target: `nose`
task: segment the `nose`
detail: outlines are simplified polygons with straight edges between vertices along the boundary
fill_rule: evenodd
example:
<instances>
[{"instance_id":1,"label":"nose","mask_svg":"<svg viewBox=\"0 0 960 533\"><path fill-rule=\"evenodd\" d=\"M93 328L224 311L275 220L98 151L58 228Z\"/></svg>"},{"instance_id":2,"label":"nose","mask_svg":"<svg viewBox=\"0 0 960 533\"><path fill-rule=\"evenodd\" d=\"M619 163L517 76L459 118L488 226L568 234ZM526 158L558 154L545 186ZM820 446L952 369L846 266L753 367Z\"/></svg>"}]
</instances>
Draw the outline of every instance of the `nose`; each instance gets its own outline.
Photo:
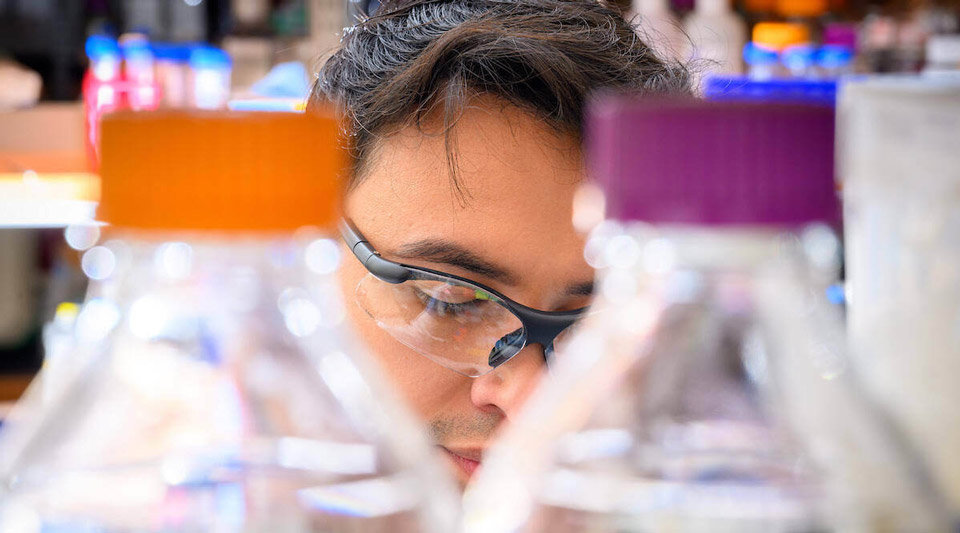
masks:
<instances>
[{"instance_id":1,"label":"nose","mask_svg":"<svg viewBox=\"0 0 960 533\"><path fill-rule=\"evenodd\" d=\"M546 370L543 349L539 344L530 344L505 363L497 367L492 371L474 379L471 385L471 401L479 409L486 412L497 412L509 419L515 417L531 392L535 389Z\"/></svg>"}]
</instances>

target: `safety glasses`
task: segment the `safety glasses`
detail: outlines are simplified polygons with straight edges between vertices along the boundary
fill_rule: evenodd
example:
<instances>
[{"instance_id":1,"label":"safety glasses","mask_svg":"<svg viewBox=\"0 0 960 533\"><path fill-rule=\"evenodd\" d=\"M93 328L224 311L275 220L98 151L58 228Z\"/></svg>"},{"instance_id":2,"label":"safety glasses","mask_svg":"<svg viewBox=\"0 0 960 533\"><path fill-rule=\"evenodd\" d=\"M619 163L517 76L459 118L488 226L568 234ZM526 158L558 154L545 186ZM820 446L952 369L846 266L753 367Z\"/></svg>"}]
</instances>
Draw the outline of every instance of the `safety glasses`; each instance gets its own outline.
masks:
<instances>
[{"instance_id":1,"label":"safety glasses","mask_svg":"<svg viewBox=\"0 0 960 533\"><path fill-rule=\"evenodd\" d=\"M507 362L529 344L536 343L544 347L544 356L548 365L556 347L570 336L571 326L586 313L587 308L561 312L545 312L524 306L483 285L461 277L429 269L402 264L384 259L349 221L342 220L340 226L342 237L353 253L369 272L359 283L356 290L357 303L384 330L401 343L439 364L469 377L478 377Z\"/></svg>"}]
</instances>

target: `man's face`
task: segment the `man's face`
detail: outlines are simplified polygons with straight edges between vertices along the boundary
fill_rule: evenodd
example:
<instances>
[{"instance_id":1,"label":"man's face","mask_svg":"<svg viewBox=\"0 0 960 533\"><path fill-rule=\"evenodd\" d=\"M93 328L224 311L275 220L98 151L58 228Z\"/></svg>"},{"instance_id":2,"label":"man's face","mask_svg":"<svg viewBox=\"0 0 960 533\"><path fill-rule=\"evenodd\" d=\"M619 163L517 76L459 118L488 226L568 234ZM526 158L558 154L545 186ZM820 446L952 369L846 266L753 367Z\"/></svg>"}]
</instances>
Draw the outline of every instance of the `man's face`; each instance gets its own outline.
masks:
<instances>
[{"instance_id":1,"label":"man's face","mask_svg":"<svg viewBox=\"0 0 960 533\"><path fill-rule=\"evenodd\" d=\"M483 100L466 111L455 130L458 176L464 195L458 198L451 180L443 134L425 135L413 126L381 142L373 154L364 181L347 196L346 213L383 258L449 273L479 282L526 306L545 311L571 310L586 306L594 274L582 257L583 239L572 226L572 198L584 175L579 148L573 139L559 138L536 119L515 108ZM427 423L438 449L452 466L462 484L468 480L493 437L514 417L545 371L542 345L529 345L503 365L480 377L470 378L443 367L397 341L373 321L355 301L356 287L368 272L350 253L341 278L352 322L415 411Z\"/></svg>"}]
</instances>

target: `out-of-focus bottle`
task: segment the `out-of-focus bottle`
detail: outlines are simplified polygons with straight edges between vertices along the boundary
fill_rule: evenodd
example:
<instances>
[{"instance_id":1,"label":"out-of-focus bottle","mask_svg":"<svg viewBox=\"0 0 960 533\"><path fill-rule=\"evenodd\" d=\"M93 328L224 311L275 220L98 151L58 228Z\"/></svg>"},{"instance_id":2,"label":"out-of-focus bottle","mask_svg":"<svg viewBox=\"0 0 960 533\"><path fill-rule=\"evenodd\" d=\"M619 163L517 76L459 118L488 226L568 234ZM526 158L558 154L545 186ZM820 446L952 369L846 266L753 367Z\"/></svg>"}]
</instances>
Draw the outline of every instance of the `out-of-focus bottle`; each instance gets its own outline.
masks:
<instances>
[{"instance_id":1,"label":"out-of-focus bottle","mask_svg":"<svg viewBox=\"0 0 960 533\"><path fill-rule=\"evenodd\" d=\"M844 353L843 317L822 296L839 263L839 242L830 227L839 217L833 178L833 112L829 107L651 102L639 102L619 97L599 103L590 119L588 147L593 173L605 188L609 221L594 228L584 253L598 270L598 295L591 314L557 353L552 374L490 454L464 499L467 532L591 532L933 531L938 510L927 507L928 480L910 469L916 464L898 447L897 434L858 392Z\"/></svg>"},{"instance_id":2,"label":"out-of-focus bottle","mask_svg":"<svg viewBox=\"0 0 960 533\"><path fill-rule=\"evenodd\" d=\"M917 444L950 499L955 516L960 518L960 389L956 386L960 369L960 157L960 76L883 76L843 84L838 103L838 170L843 182L845 221L848 316L851 344L866 382Z\"/></svg>"},{"instance_id":3,"label":"out-of-focus bottle","mask_svg":"<svg viewBox=\"0 0 960 533\"><path fill-rule=\"evenodd\" d=\"M928 75L933 74L953 73L953 75L960 75L960 40L960 34L950 34L948 35L934 35L930 37L926 44L925 64L923 72Z\"/></svg>"},{"instance_id":4,"label":"out-of-focus bottle","mask_svg":"<svg viewBox=\"0 0 960 533\"><path fill-rule=\"evenodd\" d=\"M76 321L71 377L50 399L28 394L7 420L0 438L0 530L21 532L72 531L384 531L451 531L456 519L455 487L434 459L425 437L391 393L348 330L336 280L342 253L333 235L338 194L336 175L342 167L335 119L302 114L157 111L153 113L116 113L104 118L101 218L111 224L110 233L85 270L97 274Z\"/></svg>"},{"instance_id":5,"label":"out-of-focus bottle","mask_svg":"<svg viewBox=\"0 0 960 533\"><path fill-rule=\"evenodd\" d=\"M190 102L193 107L204 109L225 109L230 97L232 62L228 54L223 50L210 46L198 46L191 51L189 60L190 70Z\"/></svg>"},{"instance_id":6,"label":"out-of-focus bottle","mask_svg":"<svg viewBox=\"0 0 960 533\"><path fill-rule=\"evenodd\" d=\"M791 23L801 24L807 27L810 35L813 42L820 42L822 35L822 29L821 18L828 12L830 0L776 0L776 11L783 19Z\"/></svg>"},{"instance_id":7,"label":"out-of-focus bottle","mask_svg":"<svg viewBox=\"0 0 960 533\"><path fill-rule=\"evenodd\" d=\"M823 31L821 45L817 52L816 61L817 74L822 78L833 79L848 75L863 70L858 54L858 38L856 25L849 23L833 22L825 25Z\"/></svg>"},{"instance_id":8,"label":"out-of-focus bottle","mask_svg":"<svg viewBox=\"0 0 960 533\"><path fill-rule=\"evenodd\" d=\"M795 78L804 79L817 77L816 65L817 53L817 49L810 44L799 44L786 47L781 54L781 62L791 77Z\"/></svg>"},{"instance_id":9,"label":"out-of-focus bottle","mask_svg":"<svg viewBox=\"0 0 960 533\"><path fill-rule=\"evenodd\" d=\"M841 45L823 45L816 51L815 62L817 75L824 78L833 79L854 73L854 53L852 49Z\"/></svg>"},{"instance_id":10,"label":"out-of-focus bottle","mask_svg":"<svg viewBox=\"0 0 960 533\"><path fill-rule=\"evenodd\" d=\"M863 19L860 25L858 48L858 53L862 56L863 68L864 72L877 73L895 72L899 70L897 51L898 35L898 25L896 20L892 17L883 13L874 7Z\"/></svg>"},{"instance_id":11,"label":"out-of-focus bottle","mask_svg":"<svg viewBox=\"0 0 960 533\"><path fill-rule=\"evenodd\" d=\"M754 26L752 34L752 42L747 45L744 50L744 59L748 66L748 76L757 80L763 80L788 77L790 73L780 59L783 51L789 47L810 44L810 32L808 27L802 24L775 22L761 22Z\"/></svg>"},{"instance_id":12,"label":"out-of-focus bottle","mask_svg":"<svg viewBox=\"0 0 960 533\"><path fill-rule=\"evenodd\" d=\"M101 82L118 81L121 76L121 52L116 40L106 36L95 35L88 38L85 44L85 51L89 61L88 72L90 77Z\"/></svg>"},{"instance_id":13,"label":"out-of-focus bottle","mask_svg":"<svg viewBox=\"0 0 960 533\"><path fill-rule=\"evenodd\" d=\"M663 57L669 59L683 59L682 54L686 47L684 43L685 38L681 30L680 22L672 11L668 0L633 0L632 9L633 15L637 15L639 24L638 29L644 41Z\"/></svg>"},{"instance_id":14,"label":"out-of-focus bottle","mask_svg":"<svg viewBox=\"0 0 960 533\"><path fill-rule=\"evenodd\" d=\"M161 89L161 106L167 108L180 108L187 107L188 100L187 81L189 69L190 46L183 43L155 43L153 47L156 58L156 71L159 85Z\"/></svg>"},{"instance_id":15,"label":"out-of-focus bottle","mask_svg":"<svg viewBox=\"0 0 960 533\"><path fill-rule=\"evenodd\" d=\"M120 104L121 61L122 57L116 40L106 36L94 35L87 39L85 49L89 64L82 83L82 90L85 113L86 145L89 162L94 168L98 159L99 127L100 118L103 114L117 109Z\"/></svg>"},{"instance_id":16,"label":"out-of-focus bottle","mask_svg":"<svg viewBox=\"0 0 960 533\"><path fill-rule=\"evenodd\" d=\"M708 72L720 74L742 74L744 70L741 52L747 40L747 30L744 21L731 8L729 0L697 0L694 10L684 19L683 26L693 50L684 55L684 59L697 61L701 60L707 62L701 67Z\"/></svg>"},{"instance_id":17,"label":"out-of-focus bottle","mask_svg":"<svg viewBox=\"0 0 960 533\"><path fill-rule=\"evenodd\" d=\"M770 80L774 78L782 76L782 67L779 61L778 53L774 50L765 47L759 46L752 42L745 45L743 53L744 61L747 67L747 75L750 79L760 81Z\"/></svg>"},{"instance_id":18,"label":"out-of-focus bottle","mask_svg":"<svg viewBox=\"0 0 960 533\"><path fill-rule=\"evenodd\" d=\"M755 25L752 34L752 40L756 45L779 52L789 46L811 43L811 36L809 28L802 24L779 22L763 22Z\"/></svg>"},{"instance_id":19,"label":"out-of-focus bottle","mask_svg":"<svg viewBox=\"0 0 960 533\"><path fill-rule=\"evenodd\" d=\"M157 109L160 102L160 92L156 82L156 61L152 48L145 38L133 36L122 40L120 44L123 57L123 78L125 82L125 94L129 108L137 111Z\"/></svg>"}]
</instances>

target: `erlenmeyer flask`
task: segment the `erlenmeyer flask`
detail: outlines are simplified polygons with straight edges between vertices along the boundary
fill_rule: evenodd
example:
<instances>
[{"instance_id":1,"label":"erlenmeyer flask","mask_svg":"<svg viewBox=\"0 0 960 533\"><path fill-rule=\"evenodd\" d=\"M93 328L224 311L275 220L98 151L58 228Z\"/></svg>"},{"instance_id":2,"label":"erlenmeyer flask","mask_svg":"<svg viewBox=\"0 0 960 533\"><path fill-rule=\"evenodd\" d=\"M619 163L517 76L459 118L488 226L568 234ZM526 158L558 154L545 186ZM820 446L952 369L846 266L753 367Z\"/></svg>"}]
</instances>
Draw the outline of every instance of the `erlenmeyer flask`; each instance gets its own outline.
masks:
<instances>
[{"instance_id":1,"label":"erlenmeyer flask","mask_svg":"<svg viewBox=\"0 0 960 533\"><path fill-rule=\"evenodd\" d=\"M684 102L643 103L617 97L599 105L592 123L593 169L606 192L608 221L595 228L584 253L599 272L595 309L568 344L557 352L554 376L530 399L527 408L489 456L465 500L466 531L589 532L652 531L689 532L932 531L945 525L943 508L928 478L897 431L861 392L846 362L842 313L821 297L838 264L840 245L830 228L840 214L833 182L833 112L829 108Z\"/></svg>"},{"instance_id":2,"label":"erlenmeyer flask","mask_svg":"<svg viewBox=\"0 0 960 533\"><path fill-rule=\"evenodd\" d=\"M342 165L335 119L311 115L261 113L167 112L111 115L103 123L101 218L111 224L110 238L94 256L98 274L76 324L78 362L68 385L45 403L29 396L4 431L0 445L0 531L32 531L449 531L457 509L454 485L433 461L426 440L348 332L335 280L341 255L333 236L338 198L337 175Z\"/></svg>"}]
</instances>

